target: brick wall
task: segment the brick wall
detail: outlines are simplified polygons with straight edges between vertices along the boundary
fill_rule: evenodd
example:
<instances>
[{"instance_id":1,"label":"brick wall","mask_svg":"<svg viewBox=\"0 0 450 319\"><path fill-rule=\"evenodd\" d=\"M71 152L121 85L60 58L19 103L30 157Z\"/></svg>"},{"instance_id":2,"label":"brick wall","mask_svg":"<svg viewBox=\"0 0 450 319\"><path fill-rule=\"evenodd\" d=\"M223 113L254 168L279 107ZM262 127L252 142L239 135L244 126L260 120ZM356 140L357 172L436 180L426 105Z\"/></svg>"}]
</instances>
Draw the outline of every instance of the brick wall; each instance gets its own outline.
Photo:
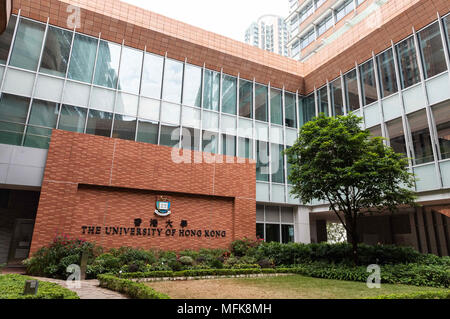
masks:
<instances>
[{"instance_id":1,"label":"brick wall","mask_svg":"<svg viewBox=\"0 0 450 319\"><path fill-rule=\"evenodd\" d=\"M194 156L199 157L203 153L185 151L192 163L174 163L171 159L171 152L179 150L167 147L90 135L54 130L51 140L34 231L31 252L49 243L58 232L96 242L105 247L129 246L177 250L189 249L227 247L232 240L245 237L254 237L256 221L255 180L256 171L254 161L246 160L242 163L237 163L237 157L225 159L217 154L215 163L194 163ZM167 196L172 203L170 217L159 217L154 213L158 195ZM180 230L195 230L195 236L180 236ZM113 234L113 227L127 229L128 234ZM89 228L82 227L100 227L99 234L89 234ZM134 223L134 219L142 219L142 224L137 228ZM220 236L211 236L210 230L220 231ZM150 219L159 221L156 227L150 225ZM183 228L179 225L184 219L188 225ZM171 220L172 227L166 223Z\"/></svg>"}]
</instances>

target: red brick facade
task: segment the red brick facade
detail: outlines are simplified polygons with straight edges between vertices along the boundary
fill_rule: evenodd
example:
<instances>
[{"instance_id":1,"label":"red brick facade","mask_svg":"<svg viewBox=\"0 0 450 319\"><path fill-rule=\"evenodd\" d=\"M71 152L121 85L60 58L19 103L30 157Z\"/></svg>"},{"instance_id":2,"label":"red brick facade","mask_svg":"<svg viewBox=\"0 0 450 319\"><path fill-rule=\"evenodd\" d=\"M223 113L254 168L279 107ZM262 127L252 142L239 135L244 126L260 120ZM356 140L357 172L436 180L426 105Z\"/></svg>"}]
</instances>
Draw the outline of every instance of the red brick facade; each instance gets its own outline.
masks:
<instances>
[{"instance_id":1,"label":"red brick facade","mask_svg":"<svg viewBox=\"0 0 450 319\"><path fill-rule=\"evenodd\" d=\"M90 135L53 130L42 187L31 249L31 254L41 247L48 244L58 232L92 241L107 248L126 246L176 250L227 247L233 239L255 236L256 213L255 186L256 170L254 161L233 158L216 155L214 163L195 163L195 159L206 153L187 151L181 151L191 159L191 163L175 163L171 160L172 148ZM158 195L167 196L171 202L171 216L159 217L154 213ZM135 226L134 219L142 219L140 227ZM152 219L159 221L157 226L149 224ZM187 221L187 226L181 227L181 221Z\"/></svg>"}]
</instances>

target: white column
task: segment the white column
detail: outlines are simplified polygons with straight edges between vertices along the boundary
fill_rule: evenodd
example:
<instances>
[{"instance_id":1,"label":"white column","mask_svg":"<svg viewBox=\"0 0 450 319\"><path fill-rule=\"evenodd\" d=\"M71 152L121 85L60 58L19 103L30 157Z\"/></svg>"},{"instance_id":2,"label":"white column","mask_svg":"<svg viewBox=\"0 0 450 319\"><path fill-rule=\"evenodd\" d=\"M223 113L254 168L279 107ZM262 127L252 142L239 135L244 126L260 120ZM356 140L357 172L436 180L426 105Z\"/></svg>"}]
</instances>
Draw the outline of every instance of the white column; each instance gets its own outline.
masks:
<instances>
[{"instance_id":1,"label":"white column","mask_svg":"<svg viewBox=\"0 0 450 319\"><path fill-rule=\"evenodd\" d=\"M295 234L295 242L302 243L311 243L310 228L310 221L309 217L310 213L310 209L306 207L302 206L298 206L297 208L294 208L294 220L295 226L294 224Z\"/></svg>"}]
</instances>

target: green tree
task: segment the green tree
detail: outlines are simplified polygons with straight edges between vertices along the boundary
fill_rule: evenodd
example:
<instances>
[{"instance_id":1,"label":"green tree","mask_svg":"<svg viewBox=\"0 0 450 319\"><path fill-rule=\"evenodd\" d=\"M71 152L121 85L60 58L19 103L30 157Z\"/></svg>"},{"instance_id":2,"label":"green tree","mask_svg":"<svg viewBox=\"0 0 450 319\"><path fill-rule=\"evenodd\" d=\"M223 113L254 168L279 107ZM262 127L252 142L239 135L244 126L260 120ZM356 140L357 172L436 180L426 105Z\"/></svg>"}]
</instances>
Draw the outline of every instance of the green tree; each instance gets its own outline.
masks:
<instances>
[{"instance_id":1,"label":"green tree","mask_svg":"<svg viewBox=\"0 0 450 319\"><path fill-rule=\"evenodd\" d=\"M369 130L360 129L362 119L354 115L331 117L327 117L321 114L301 128L298 139L294 145L285 151L287 155L289 164L291 164L289 178L293 186L292 194L304 203L310 203L313 199L327 201L346 230L353 247L354 262L358 263L358 245L357 222L360 215L367 211L381 212L383 210L395 211L399 205L414 205L415 196L413 190L415 176L407 170L408 161L403 154L396 153L383 143L383 138L371 136Z\"/></svg>"}]
</instances>

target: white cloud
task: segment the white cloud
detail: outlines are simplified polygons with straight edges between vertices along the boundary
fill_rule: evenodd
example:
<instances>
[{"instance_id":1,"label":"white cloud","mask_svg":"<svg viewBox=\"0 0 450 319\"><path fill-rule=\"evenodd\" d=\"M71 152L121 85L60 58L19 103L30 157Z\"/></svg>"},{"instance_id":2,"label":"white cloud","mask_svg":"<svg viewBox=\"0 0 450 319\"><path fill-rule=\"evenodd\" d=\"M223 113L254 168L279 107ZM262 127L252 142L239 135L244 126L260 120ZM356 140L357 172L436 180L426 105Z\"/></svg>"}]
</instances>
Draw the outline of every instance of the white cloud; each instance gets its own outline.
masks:
<instances>
[{"instance_id":1,"label":"white cloud","mask_svg":"<svg viewBox=\"0 0 450 319\"><path fill-rule=\"evenodd\" d=\"M122 0L122 1L163 15L231 38L240 41L244 41L245 31L251 23L255 21L261 16L267 14L275 14L286 18L289 10L288 5L288 0L189 0Z\"/></svg>"}]
</instances>

